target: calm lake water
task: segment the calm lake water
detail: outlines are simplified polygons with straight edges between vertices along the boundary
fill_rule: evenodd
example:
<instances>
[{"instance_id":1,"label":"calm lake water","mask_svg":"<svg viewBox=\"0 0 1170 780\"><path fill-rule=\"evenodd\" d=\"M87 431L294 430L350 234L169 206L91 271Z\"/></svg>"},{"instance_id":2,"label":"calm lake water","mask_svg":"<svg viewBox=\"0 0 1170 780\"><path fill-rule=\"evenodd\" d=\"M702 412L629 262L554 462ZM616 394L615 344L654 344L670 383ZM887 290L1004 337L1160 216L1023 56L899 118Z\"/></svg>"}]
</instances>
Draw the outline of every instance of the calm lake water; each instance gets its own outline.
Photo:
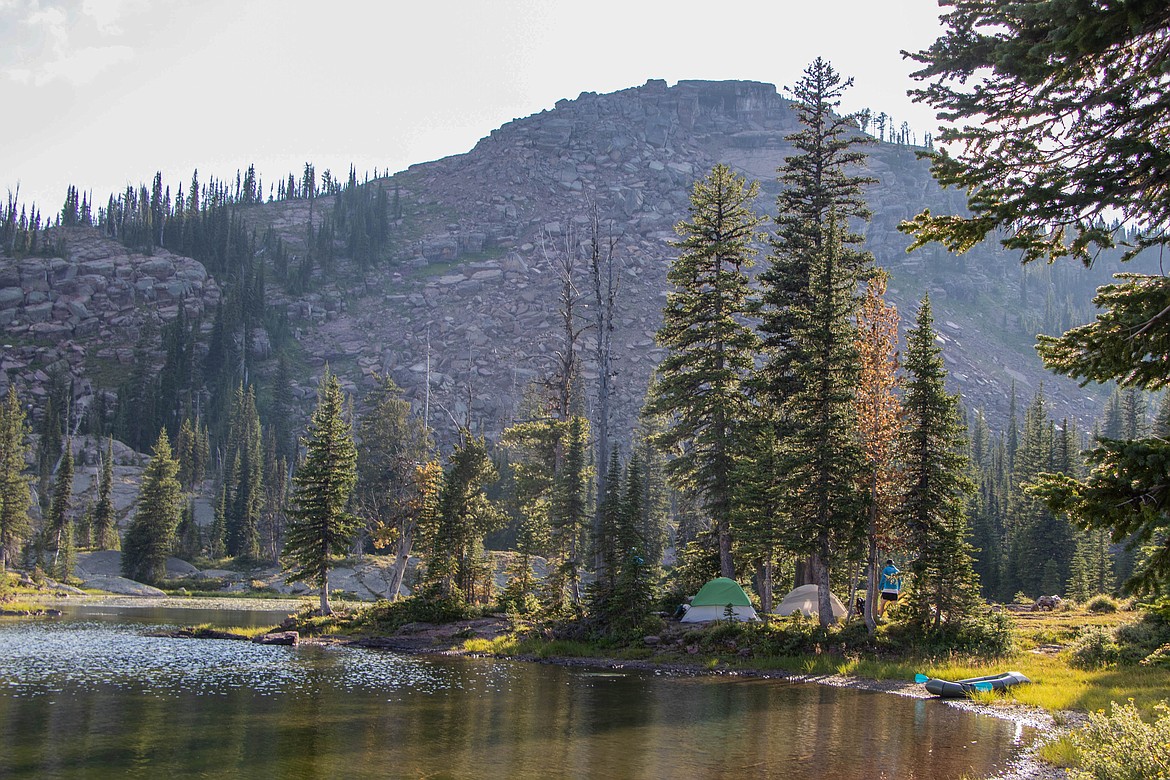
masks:
<instances>
[{"instance_id":1,"label":"calm lake water","mask_svg":"<svg viewBox=\"0 0 1170 780\"><path fill-rule=\"evenodd\" d=\"M154 624L262 625L277 622L272 613L106 608L72 608L62 619L0 620L0 778L283 778L824 778L954 778L989 774L1033 738L1031 731L994 718L973 715L938 702L783 681L594 671L505 661L408 656L361 649L268 647L239 642L144 637Z\"/></svg>"}]
</instances>

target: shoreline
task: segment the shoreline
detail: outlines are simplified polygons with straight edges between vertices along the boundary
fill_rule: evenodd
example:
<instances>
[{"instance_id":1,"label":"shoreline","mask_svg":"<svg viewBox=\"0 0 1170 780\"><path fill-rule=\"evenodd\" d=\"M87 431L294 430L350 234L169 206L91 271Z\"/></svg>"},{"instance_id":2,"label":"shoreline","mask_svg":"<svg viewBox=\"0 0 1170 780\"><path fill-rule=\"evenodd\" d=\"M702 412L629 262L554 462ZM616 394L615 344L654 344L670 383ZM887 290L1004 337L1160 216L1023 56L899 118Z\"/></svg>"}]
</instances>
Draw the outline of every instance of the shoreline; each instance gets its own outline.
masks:
<instances>
[{"instance_id":1,"label":"shoreline","mask_svg":"<svg viewBox=\"0 0 1170 780\"><path fill-rule=\"evenodd\" d=\"M564 656L545 657L473 652L426 643L408 633L390 636L344 637L305 637L301 641L306 644L353 647L401 653L407 655L485 658L568 667L632 671L663 674L667 676L715 676L778 680L798 684L815 684L869 691L925 700L938 698L926 692L921 684L900 680L884 680L848 675L823 675L792 672L781 669L739 669L727 666L712 668L702 664ZM1041 746L1058 737L1083 720L1083 715L1074 711L1060 713L1067 726L1058 725L1053 714L1040 708L1019 704L986 705L966 699L942 699L941 703L978 715L993 717L1015 725L1034 729L1036 734L1031 743L1008 761L1002 770L982 780L1065 780L1067 772L1040 759L1038 753Z\"/></svg>"},{"instance_id":2,"label":"shoreline","mask_svg":"<svg viewBox=\"0 0 1170 780\"><path fill-rule=\"evenodd\" d=\"M745 669L723 666L712 668L702 664L564 656L545 657L469 652L454 646L443 646L438 641L454 637L421 636L410 631L387 636L343 637L339 636L312 636L300 638L301 644L352 647L395 652L411 655L486 658L578 668L594 668L664 674L668 676L719 676L775 680L869 691L919 699L934 699L920 684L901 680L884 680L847 675L806 674L779 669ZM943 703L975 714L993 717L1023 727L1035 729L1037 733L1032 743L1007 762L1003 770L983 780L1061 780L1068 776L1066 772L1039 759L1038 752L1042 745L1068 731L1070 725L1058 725L1053 714L1039 708L1016 704L988 705L965 699L948 699ZM304 599L263 599L223 597L173 596L149 599L132 596L89 594L86 595L35 599L39 604L103 606L142 609L149 608L267 612L295 612L307 603ZM1066 724L1075 724L1083 719L1083 714L1072 711L1060 713Z\"/></svg>"}]
</instances>

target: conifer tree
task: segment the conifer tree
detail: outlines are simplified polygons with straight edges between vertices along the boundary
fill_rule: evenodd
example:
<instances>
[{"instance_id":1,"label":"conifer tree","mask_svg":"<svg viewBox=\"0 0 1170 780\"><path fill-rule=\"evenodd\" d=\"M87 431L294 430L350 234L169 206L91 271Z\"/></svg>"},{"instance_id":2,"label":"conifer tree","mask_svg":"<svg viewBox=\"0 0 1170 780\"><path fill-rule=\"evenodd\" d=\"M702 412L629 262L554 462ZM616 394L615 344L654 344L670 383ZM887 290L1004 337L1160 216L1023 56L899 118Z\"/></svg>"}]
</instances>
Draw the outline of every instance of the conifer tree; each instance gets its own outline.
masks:
<instances>
[{"instance_id":1,"label":"conifer tree","mask_svg":"<svg viewBox=\"0 0 1170 780\"><path fill-rule=\"evenodd\" d=\"M262 431L255 405L255 395L251 385L245 390L242 384L237 387L230 420L225 464L228 464L228 500L226 505L227 549L229 554L256 561L260 556L260 542L259 525L264 500Z\"/></svg>"},{"instance_id":2,"label":"conifer tree","mask_svg":"<svg viewBox=\"0 0 1170 780\"><path fill-rule=\"evenodd\" d=\"M32 528L28 512L32 502L29 479L24 473L26 452L31 454L26 442L28 433L24 410L21 406L14 387L10 383L4 403L0 408L0 574L17 558L21 545L28 539Z\"/></svg>"},{"instance_id":3,"label":"conifer tree","mask_svg":"<svg viewBox=\"0 0 1170 780\"><path fill-rule=\"evenodd\" d=\"M185 505L181 520L176 532L175 554L184 560L191 561L198 557L202 551L202 543L200 531L195 518L195 506L193 501L188 501Z\"/></svg>"},{"instance_id":4,"label":"conifer tree","mask_svg":"<svg viewBox=\"0 0 1170 780\"><path fill-rule=\"evenodd\" d=\"M632 446L631 467L636 458L641 481L641 502L642 518L639 531L646 549L645 558L649 565L656 568L661 566L668 541L669 527L670 493L665 474L665 458L654 442L661 428L661 417L643 412L635 424L634 441ZM647 397L653 394L652 387L648 387Z\"/></svg>"},{"instance_id":5,"label":"conifer tree","mask_svg":"<svg viewBox=\"0 0 1170 780\"><path fill-rule=\"evenodd\" d=\"M98 491L98 496L93 513L93 533L95 546L102 550L120 549L120 539L116 526L116 515L112 498L113 478L113 437L107 439L107 447L101 458L101 470Z\"/></svg>"},{"instance_id":6,"label":"conifer tree","mask_svg":"<svg viewBox=\"0 0 1170 780\"><path fill-rule=\"evenodd\" d=\"M859 249L863 237L849 230L849 219L868 220L870 212L863 196L863 189L877 180L850 172L864 162L866 154L859 148L873 140L858 133L851 118L836 113L841 98L853 79L845 79L820 57L811 63L792 91L801 129L787 138L796 150L778 171L782 191L777 197L775 225L767 267L761 274L761 331L767 351L768 366L761 378L765 391L775 405L792 390L794 357L788 351L796 310L809 307L810 271L825 246L832 220L839 245L837 262L843 275L857 278L872 261L870 254Z\"/></svg>"},{"instance_id":7,"label":"conifer tree","mask_svg":"<svg viewBox=\"0 0 1170 780\"><path fill-rule=\"evenodd\" d=\"M799 387L798 365L801 359L794 347L795 329L814 307L811 273L815 264L823 262L832 231L834 276L844 288L862 279L873 258L861 249L862 237L851 229L851 221L867 220L870 215L862 190L875 180L854 173L866 159L861 147L873 140L857 131L853 118L837 113L841 98L852 82L835 71L830 63L820 58L810 64L791 92L801 129L787 137L797 152L787 157L777 173L782 190L777 198L775 224L767 266L760 275L760 333L764 343L763 364L752 382L761 397L760 412L773 418L769 423L781 450L792 450L793 423L783 411L789 400L805 389ZM808 558L800 564L797 585L822 580L827 563L806 549ZM794 511L787 505L788 491L780 489L777 493L779 519L790 517ZM782 472L766 476L779 488L784 476ZM778 468L784 468L782 459L775 459Z\"/></svg>"},{"instance_id":8,"label":"conifer tree","mask_svg":"<svg viewBox=\"0 0 1170 780\"><path fill-rule=\"evenodd\" d=\"M220 486L214 511L213 520L208 540L208 555L215 560L221 558L227 554L226 542L227 536L226 508L227 504L227 484Z\"/></svg>"},{"instance_id":9,"label":"conifer tree","mask_svg":"<svg viewBox=\"0 0 1170 780\"><path fill-rule=\"evenodd\" d=\"M1005 583L1013 592L1020 590L1031 595L1064 593L1064 578L1069 572L1075 545L1071 527L1063 515L1055 513L1027 490L1014 490L1009 493L1006 572ZM1057 453L1057 438L1055 425L1049 418L1042 389L1026 411L1020 444L1012 477L1016 484L1026 485L1035 482L1043 473L1072 473L1071 464L1058 462Z\"/></svg>"},{"instance_id":10,"label":"conifer tree","mask_svg":"<svg viewBox=\"0 0 1170 780\"><path fill-rule=\"evenodd\" d=\"M71 576L75 555L73 522L71 514L72 502L72 487L74 467L71 439L66 438L63 451L54 480L52 500L44 532L46 537L44 547L52 556L48 564L55 577L64 580Z\"/></svg>"},{"instance_id":11,"label":"conifer tree","mask_svg":"<svg viewBox=\"0 0 1170 780\"><path fill-rule=\"evenodd\" d=\"M424 547L427 551L427 580L440 597L470 604L487 599L491 589L490 574L483 566L483 536L503 524L504 516L486 495L485 488L496 479L497 472L488 453L485 441L464 431L462 440L449 456L434 526L424 530Z\"/></svg>"},{"instance_id":12,"label":"conifer tree","mask_svg":"<svg viewBox=\"0 0 1170 780\"><path fill-rule=\"evenodd\" d=\"M816 557L820 620L823 627L835 622L830 600L831 568L839 557L860 545L865 531L865 494L860 489L864 465L857 432L855 393L859 371L855 328L853 324L855 278L841 263L840 244L831 223L826 240L810 268L808 304L795 308L788 351L795 376L794 389L780 408L788 432L781 440L778 464L788 518L787 532L789 548Z\"/></svg>"},{"instance_id":13,"label":"conifer tree","mask_svg":"<svg viewBox=\"0 0 1170 780\"><path fill-rule=\"evenodd\" d=\"M1138 227L1128 238L1127 257L1146 247L1170 244L1170 204L1164 196L1165 146L1148 139L1165 137L1167 126L1166 48L1162 45L1170 28L1163 3L1085 4L1072 0L1028 4L975 0L958 4L943 19L947 31L929 49L911 56L924 66L913 77L928 83L913 94L952 120L941 139L953 153L934 156L933 174L945 186L955 186L966 192L970 212L961 216L921 214L903 227L921 243L938 240L956 252L970 248L1000 230L1000 244L1020 251L1025 261L1071 256L1091 264L1097 248L1114 246L1122 224ZM1108 528L1117 542L1127 539L1156 546L1128 586L1158 588L1170 578L1170 443L1156 437L1101 441L1089 453L1090 470L1083 479L1057 475L1041 478L1031 493L1087 528ZM1165 275L1124 274L1115 283L1100 288L1093 302L1101 309L1095 321L1057 337L1039 336L1038 350L1049 369L1085 381L1116 381L1124 387L1155 391L1168 385L1170 283ZM1120 213L1126 218L1110 227L1109 215Z\"/></svg>"},{"instance_id":14,"label":"conifer tree","mask_svg":"<svg viewBox=\"0 0 1170 780\"><path fill-rule=\"evenodd\" d=\"M329 598L329 577L333 556L346 553L358 526L358 520L346 510L357 476L357 455L349 424L344 417L344 397L339 381L326 367L318 391L318 402L302 444L306 449L305 460L293 475L293 493L284 552L284 567L287 582L303 581L319 589L321 614L332 614Z\"/></svg>"},{"instance_id":15,"label":"conifer tree","mask_svg":"<svg viewBox=\"0 0 1170 780\"><path fill-rule=\"evenodd\" d=\"M582 602L582 573L585 567L592 519L589 504L593 470L589 463L589 423L580 414L569 417L564 436L562 465L554 480L551 504L551 535L556 548L561 580L572 607L578 610Z\"/></svg>"},{"instance_id":16,"label":"conifer tree","mask_svg":"<svg viewBox=\"0 0 1170 780\"><path fill-rule=\"evenodd\" d=\"M402 391L390 376L375 377L377 384L364 400L365 411L360 418L357 431L359 444L358 477L354 495L354 507L362 519L365 532L371 536L376 547L393 546L397 558L409 559L417 526L417 519L413 508L419 483L417 479L417 468L430 460L433 448L429 434L420 416L412 414L410 403L402 397Z\"/></svg>"},{"instance_id":17,"label":"conifer tree","mask_svg":"<svg viewBox=\"0 0 1170 780\"><path fill-rule=\"evenodd\" d=\"M653 584L657 574L657 565L646 556L646 545L639 528L643 516L642 497L642 476L640 472L640 462L635 452L627 465L618 520L617 536L620 552L611 612L613 621L619 626L635 627L641 623L650 611L653 599Z\"/></svg>"},{"instance_id":18,"label":"conifer tree","mask_svg":"<svg viewBox=\"0 0 1170 780\"><path fill-rule=\"evenodd\" d=\"M735 577L731 522L733 486L731 480L737 452L736 424L748 415L748 404L742 386L752 368L759 340L743 320L752 308L748 271L755 251L752 246L760 220L749 208L759 189L755 183L748 186L725 165L717 165L706 178L694 184L688 218L675 228L682 239L674 245L680 252L667 274L673 289L668 295L657 342L669 351L658 370L654 393L648 404L649 413L667 415L667 426L657 441L672 456L667 469L675 488L695 493L710 517L718 544L720 574Z\"/></svg>"},{"instance_id":19,"label":"conifer tree","mask_svg":"<svg viewBox=\"0 0 1170 780\"><path fill-rule=\"evenodd\" d=\"M613 595L623 553L622 524L623 516L622 474L618 451L614 450L610 454L605 483L607 489L601 498L601 504L599 512L600 524L594 543L596 557L600 560L599 579L594 585L593 604L594 608L604 610L607 602Z\"/></svg>"},{"instance_id":20,"label":"conifer tree","mask_svg":"<svg viewBox=\"0 0 1170 780\"><path fill-rule=\"evenodd\" d=\"M166 575L166 560L174 548L176 530L181 520L184 506L181 486L177 478L179 464L174 460L168 436L164 427L160 432L149 463L143 474L135 515L128 529L123 547L122 568L124 575L131 579L152 584L162 581Z\"/></svg>"},{"instance_id":21,"label":"conifer tree","mask_svg":"<svg viewBox=\"0 0 1170 780\"><path fill-rule=\"evenodd\" d=\"M958 625L971 614L979 598L979 583L974 571L964 503L975 488L968 474L968 460L962 452L966 436L958 412L958 398L944 390L945 371L941 350L937 345L929 297L923 296L913 329L908 333L904 364L907 374L903 404L905 422L901 448L904 457L906 490L899 511L899 519L908 529L908 548L918 554L911 567L913 587L910 605L913 622L922 629L937 628L942 624Z\"/></svg>"}]
</instances>

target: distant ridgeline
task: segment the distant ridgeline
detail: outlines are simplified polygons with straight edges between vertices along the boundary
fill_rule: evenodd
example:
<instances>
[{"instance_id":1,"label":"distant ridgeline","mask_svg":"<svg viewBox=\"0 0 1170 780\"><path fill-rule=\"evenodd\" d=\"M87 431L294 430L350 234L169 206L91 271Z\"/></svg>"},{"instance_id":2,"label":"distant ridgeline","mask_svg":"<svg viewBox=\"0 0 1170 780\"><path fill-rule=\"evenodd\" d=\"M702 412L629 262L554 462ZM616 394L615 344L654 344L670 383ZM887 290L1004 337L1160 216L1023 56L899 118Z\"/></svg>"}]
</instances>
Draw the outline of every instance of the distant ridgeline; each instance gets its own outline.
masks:
<instances>
[{"instance_id":1,"label":"distant ridgeline","mask_svg":"<svg viewBox=\"0 0 1170 780\"><path fill-rule=\"evenodd\" d=\"M443 441L452 438L457 423L494 435L515 419L525 386L548 378L562 348L558 312L564 254L583 258L593 209L619 267L612 341L612 412L616 430L631 430L661 350L655 345L675 224L685 216L691 184L719 161L763 185L756 209L767 214L778 189L774 172L791 148L785 136L797 129L792 110L772 85L758 82L655 81L606 95L587 93L496 129L470 152L359 180L355 169L343 180L312 167L266 186L251 165L232 182L210 179L171 186L161 180L108 197L103 206L71 186L61 211L49 218L10 195L0 215L0 320L7 344L0 379L30 395L38 421L52 399L72 430L114 435L139 450L147 450L164 424L175 436L183 419L208 426L213 443L226 437L236 390L252 386L261 421L278 432L276 449L290 455L325 362L355 391L367 385L373 372L392 375ZM861 229L878 265L891 270L890 298L905 309L926 290L931 294L954 385L994 431L1007 424L1013 385L1022 400L1043 389L1053 416L1074 419L1087 431L1101 412L1106 394L1045 373L1031 348L1036 332L1057 333L1092 317L1091 292L1121 266L1107 254L1089 270L1068 264L1020 266L1017 258L990 244L958 257L933 246L908 255L897 224L926 207L939 214L962 209L962 194L938 190L918 153L932 144L885 114L864 111L856 123L881 141L869 147L868 173L880 182L867 192L875 218ZM589 267L581 258L572 271L579 292L581 404L596 404L595 303L587 294ZM1155 260L1138 257L1125 270L1148 270Z\"/></svg>"}]
</instances>

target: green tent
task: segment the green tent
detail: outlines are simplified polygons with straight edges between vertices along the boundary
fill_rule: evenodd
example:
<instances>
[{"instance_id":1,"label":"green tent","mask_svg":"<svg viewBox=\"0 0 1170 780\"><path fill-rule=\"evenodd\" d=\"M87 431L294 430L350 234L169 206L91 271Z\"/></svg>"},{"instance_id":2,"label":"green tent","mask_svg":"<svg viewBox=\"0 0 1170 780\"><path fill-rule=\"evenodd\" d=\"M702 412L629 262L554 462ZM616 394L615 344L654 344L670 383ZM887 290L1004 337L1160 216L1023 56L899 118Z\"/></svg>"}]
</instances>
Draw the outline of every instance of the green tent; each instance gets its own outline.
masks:
<instances>
[{"instance_id":1,"label":"green tent","mask_svg":"<svg viewBox=\"0 0 1170 780\"><path fill-rule=\"evenodd\" d=\"M725 606L729 604L736 606L750 606L751 602L742 588L736 581L725 577L719 577L706 583L692 599L692 606Z\"/></svg>"},{"instance_id":2,"label":"green tent","mask_svg":"<svg viewBox=\"0 0 1170 780\"><path fill-rule=\"evenodd\" d=\"M746 621L759 620L748 597L740 585L732 579L721 577L707 582L693 598L689 609L682 618L682 622L703 622L721 620L730 617L735 620ZM732 606L731 615L726 614L728 605Z\"/></svg>"}]
</instances>

